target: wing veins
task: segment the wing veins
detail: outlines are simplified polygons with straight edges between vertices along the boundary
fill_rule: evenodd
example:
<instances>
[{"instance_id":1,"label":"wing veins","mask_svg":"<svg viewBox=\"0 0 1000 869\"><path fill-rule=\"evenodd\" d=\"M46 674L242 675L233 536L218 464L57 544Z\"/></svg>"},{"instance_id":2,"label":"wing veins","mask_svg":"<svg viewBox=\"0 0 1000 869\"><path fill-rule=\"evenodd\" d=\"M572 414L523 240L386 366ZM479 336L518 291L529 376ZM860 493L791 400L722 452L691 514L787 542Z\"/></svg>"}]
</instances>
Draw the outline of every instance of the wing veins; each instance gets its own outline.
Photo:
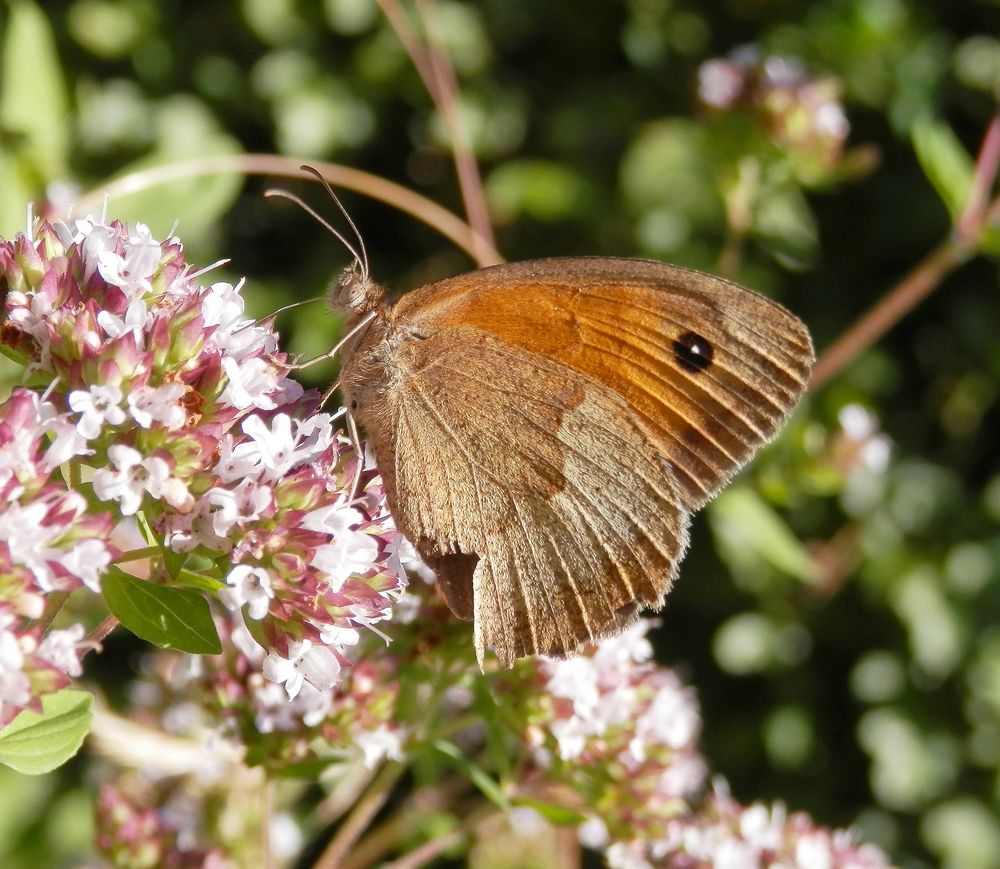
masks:
<instances>
[{"instance_id":1,"label":"wing veins","mask_svg":"<svg viewBox=\"0 0 1000 869\"><path fill-rule=\"evenodd\" d=\"M516 498L511 497L510 500L519 523L536 569L536 576L543 575L542 563L539 557L534 543L533 536L529 532ZM561 640L564 640L563 627L558 618L550 595L542 594L551 619L551 622L558 632ZM535 653L543 652L539 645L532 621L529 615L529 622L531 629ZM567 572L567 577L576 597L576 586Z\"/></svg>"},{"instance_id":2,"label":"wing veins","mask_svg":"<svg viewBox=\"0 0 1000 869\"><path fill-rule=\"evenodd\" d=\"M513 390L507 390L496 387L489 383L466 372L440 362L435 362L437 366L460 375L473 382L510 395L521 397L521 394ZM677 463L671 461L671 466L676 472L684 475L699 490L708 498L716 488L708 489L686 468ZM651 418L630 407L632 411L650 427L656 430L657 426ZM538 398L537 403L559 410L566 410L561 405ZM671 440L684 448L682 441L671 433L667 432ZM601 429L607 433L614 434L614 430L602 424ZM598 384L586 375L573 371L598 386ZM717 477L722 477L714 467L709 467ZM719 448L721 452L733 461L726 451ZM496 483L500 484L499 480L492 475L488 474ZM573 449L571 445L560 439L561 443ZM535 422L535 427L544 432ZM737 466L741 466L743 462L736 462ZM650 483L649 479L643 478L645 482ZM578 456L582 455L576 450Z\"/></svg>"},{"instance_id":3,"label":"wing veins","mask_svg":"<svg viewBox=\"0 0 1000 869\"><path fill-rule=\"evenodd\" d=\"M412 384L416 392L429 412L443 432L447 434L465 458L470 468L470 475L475 488L479 515L481 520L484 516L482 496L474 468L480 467L488 477L502 489L499 481L488 470L474 461L462 442L438 412L420 385L419 380L414 377ZM528 623L536 649L538 644L534 626L529 618ZM527 603L519 583L515 583L526 612ZM494 599L499 603L500 595L496 587L496 581L494 576ZM511 635L504 622L505 639ZM503 607L498 605L498 613L503 613ZM480 522L480 529L486 523ZM491 565L491 575L495 571ZM487 561L491 559L487 553Z\"/></svg>"},{"instance_id":4,"label":"wing veins","mask_svg":"<svg viewBox=\"0 0 1000 869\"><path fill-rule=\"evenodd\" d=\"M572 588L574 600L587 632L588 637L592 642L595 637L589 614L573 575L562 554L562 550L553 538L547 526L543 526L543 533L548 544L548 548L558 560ZM580 641L576 641L578 646Z\"/></svg>"},{"instance_id":5,"label":"wing veins","mask_svg":"<svg viewBox=\"0 0 1000 869\"><path fill-rule=\"evenodd\" d=\"M783 342L775 340L772 333L762 331L755 326L753 322L741 318L739 322L745 329L766 344L778 354L787 356L790 361L794 359L794 354L785 351ZM640 304L630 303L633 308L685 329L689 328L689 324L682 323L672 318L664 317L663 312L654 308L650 308ZM588 290L588 296L616 305L621 304L621 299L592 292ZM792 332L785 332L789 339L787 345L793 345L804 353L810 350L809 345L792 340ZM778 368L789 370L787 365L781 363L776 357L769 354L759 354ZM765 297L761 296L768 306L772 305L787 316L793 317L780 306ZM653 288L658 292L670 293L669 289ZM646 284L642 286L652 286Z\"/></svg>"},{"instance_id":6,"label":"wing veins","mask_svg":"<svg viewBox=\"0 0 1000 869\"><path fill-rule=\"evenodd\" d=\"M593 323L592 328L600 334L616 338L621 331L642 341L643 335L628 329L620 329L613 323L588 316L579 318ZM731 386L713 373L712 369L718 367L718 359L715 359L713 365L701 372L699 376L709 379L730 395L734 394ZM731 406L722 405L744 424L747 429L763 438L756 425ZM660 364L668 360L650 352L642 345L626 341L627 345ZM780 413L786 409L767 394L755 389L754 392L773 406ZM683 394L687 397L707 415L712 416L711 412L700 403L691 392L685 390ZM733 369L720 366L736 380L742 380L741 376ZM755 365L753 369L765 379L773 381L768 375L762 373ZM587 345L606 352L605 348L597 348L592 342ZM597 325L607 326L607 330L598 329ZM658 346L652 342L645 342L653 347ZM694 382L689 378L685 378L684 382ZM656 378L662 382L667 382L661 377ZM622 358L627 358L620 354L615 354Z\"/></svg>"},{"instance_id":7,"label":"wing veins","mask_svg":"<svg viewBox=\"0 0 1000 869\"><path fill-rule=\"evenodd\" d=\"M480 468L489 479L499 486L500 480L485 467L471 457L458 437L441 417L423 389L415 382L416 392L433 417L439 428L451 438L461 452L471 468ZM591 522L587 514L574 503L574 512L583 520L592 538L613 564L632 600L637 600L635 589L621 562L605 544L601 535ZM602 500L575 486L570 485L571 490L584 502L589 504L607 525L610 532L618 539L624 550L636 555L635 549L621 533L603 508ZM675 561L675 553L665 552L654 535L647 533L643 526L635 523L643 538L649 541L668 565ZM517 394L512 391L502 389L444 363L438 362L438 366L458 374L475 383L509 394ZM592 458L561 438L559 442L574 453L578 459L600 471L600 468ZM636 468L633 472L646 486L653 497L653 501L662 500L655 483ZM615 430L588 416L588 421L614 437ZM535 419L528 416L522 416L523 420L542 433L547 434ZM473 475L480 513L482 517L482 501L478 483ZM560 410L566 410L563 406L539 399L538 403ZM536 650L539 646L535 631L529 620L529 627ZM494 600L499 602L499 594L493 581ZM640 559L636 557L636 566L643 567ZM521 593L522 602L527 606L527 601Z\"/></svg>"}]
</instances>

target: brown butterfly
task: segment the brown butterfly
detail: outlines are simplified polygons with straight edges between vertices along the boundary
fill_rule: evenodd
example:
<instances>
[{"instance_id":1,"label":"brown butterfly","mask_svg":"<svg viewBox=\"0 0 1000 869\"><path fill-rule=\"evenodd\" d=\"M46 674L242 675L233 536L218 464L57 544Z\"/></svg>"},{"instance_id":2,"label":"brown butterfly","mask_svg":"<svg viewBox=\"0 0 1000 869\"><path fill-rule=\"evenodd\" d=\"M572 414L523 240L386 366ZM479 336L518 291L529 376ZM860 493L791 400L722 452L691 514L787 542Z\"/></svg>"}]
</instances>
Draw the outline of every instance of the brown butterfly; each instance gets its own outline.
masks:
<instances>
[{"instance_id":1,"label":"brown butterfly","mask_svg":"<svg viewBox=\"0 0 1000 869\"><path fill-rule=\"evenodd\" d=\"M726 280L659 262L610 258L543 259L488 267L422 287L390 306L360 257L330 291L331 305L347 315L341 378L346 408L366 430L385 483L389 507L399 527L438 576L438 587L455 615L473 621L477 656L490 646L505 667L526 654L567 655L589 642L623 631L644 607L661 608L687 544L690 514L707 502L762 444L770 440L804 393L813 359L810 336L803 323L780 305Z\"/></svg>"}]
</instances>

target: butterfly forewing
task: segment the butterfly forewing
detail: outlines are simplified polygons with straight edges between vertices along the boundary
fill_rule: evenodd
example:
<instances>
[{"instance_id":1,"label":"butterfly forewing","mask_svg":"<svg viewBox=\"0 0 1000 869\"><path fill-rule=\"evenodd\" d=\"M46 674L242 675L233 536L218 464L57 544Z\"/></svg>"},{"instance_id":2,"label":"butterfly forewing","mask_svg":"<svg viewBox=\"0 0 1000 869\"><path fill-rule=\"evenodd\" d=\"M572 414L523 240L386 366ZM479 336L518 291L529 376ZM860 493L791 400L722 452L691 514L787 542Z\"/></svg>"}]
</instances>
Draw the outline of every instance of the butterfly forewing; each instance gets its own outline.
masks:
<instances>
[{"instance_id":1,"label":"butterfly forewing","mask_svg":"<svg viewBox=\"0 0 1000 869\"><path fill-rule=\"evenodd\" d=\"M458 323L484 330L511 344L544 355L590 377L623 397L658 448L673 463L687 509L700 508L777 430L804 392L813 358L809 333L800 321L776 303L725 280L657 262L608 258L580 258L531 261L501 265L445 280L404 298L396 308L397 316L425 328Z\"/></svg>"}]
</instances>

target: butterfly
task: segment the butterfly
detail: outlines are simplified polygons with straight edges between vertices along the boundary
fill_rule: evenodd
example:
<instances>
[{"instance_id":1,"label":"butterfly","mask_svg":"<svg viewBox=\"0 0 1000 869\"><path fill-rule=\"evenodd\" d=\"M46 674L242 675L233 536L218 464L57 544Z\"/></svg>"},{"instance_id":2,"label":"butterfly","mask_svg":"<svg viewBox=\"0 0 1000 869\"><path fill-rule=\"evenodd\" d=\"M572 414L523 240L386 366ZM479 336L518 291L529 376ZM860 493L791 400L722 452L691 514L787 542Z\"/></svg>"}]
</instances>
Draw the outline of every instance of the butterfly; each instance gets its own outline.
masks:
<instances>
[{"instance_id":1,"label":"butterfly","mask_svg":"<svg viewBox=\"0 0 1000 869\"><path fill-rule=\"evenodd\" d=\"M473 621L475 647L481 667L488 647L505 667L526 655L567 656L588 643L623 632L643 608L660 609L687 546L689 520L780 427L805 392L813 360L812 342L803 322L775 302L721 278L655 261L599 257L544 259L491 266L424 286L390 304L361 259L344 271L329 293L332 307L346 315L339 381L351 424L360 423L374 452L394 520L438 578L437 587L455 616Z\"/></svg>"}]
</instances>

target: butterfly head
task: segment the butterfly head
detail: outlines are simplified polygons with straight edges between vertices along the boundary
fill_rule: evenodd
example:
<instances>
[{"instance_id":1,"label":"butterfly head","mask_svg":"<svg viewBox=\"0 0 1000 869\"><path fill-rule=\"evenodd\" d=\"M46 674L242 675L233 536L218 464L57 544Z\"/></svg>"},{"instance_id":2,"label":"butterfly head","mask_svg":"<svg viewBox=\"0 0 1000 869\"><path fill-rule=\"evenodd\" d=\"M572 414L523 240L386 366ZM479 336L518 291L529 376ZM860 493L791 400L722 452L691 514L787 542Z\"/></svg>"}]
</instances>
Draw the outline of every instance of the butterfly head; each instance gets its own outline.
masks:
<instances>
[{"instance_id":1,"label":"butterfly head","mask_svg":"<svg viewBox=\"0 0 1000 869\"><path fill-rule=\"evenodd\" d=\"M328 301L334 311L351 315L361 316L383 308L385 303L385 292L383 287L371 279L366 268L356 260L352 265L343 270L328 292Z\"/></svg>"}]
</instances>

